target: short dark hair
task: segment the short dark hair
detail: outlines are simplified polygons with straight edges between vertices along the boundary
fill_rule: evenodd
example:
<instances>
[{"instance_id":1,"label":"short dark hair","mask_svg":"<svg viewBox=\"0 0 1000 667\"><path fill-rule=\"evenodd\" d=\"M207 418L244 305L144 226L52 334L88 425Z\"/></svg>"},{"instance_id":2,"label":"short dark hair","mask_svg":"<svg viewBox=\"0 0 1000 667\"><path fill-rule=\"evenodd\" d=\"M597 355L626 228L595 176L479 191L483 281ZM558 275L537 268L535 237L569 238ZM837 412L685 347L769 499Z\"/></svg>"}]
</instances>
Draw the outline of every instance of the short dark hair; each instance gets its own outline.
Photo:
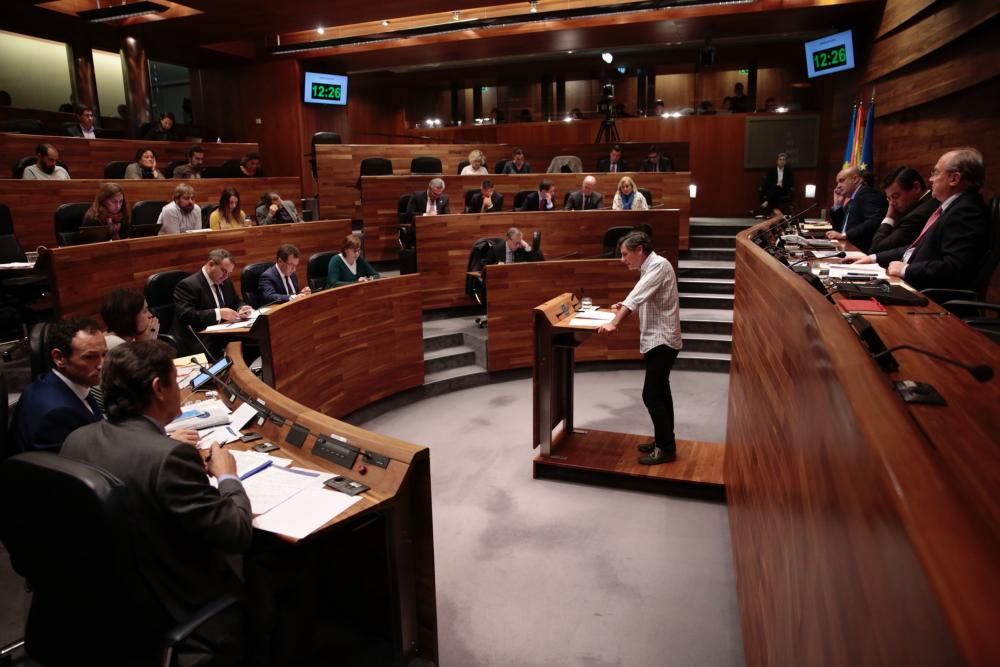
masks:
<instances>
[{"instance_id":1,"label":"short dark hair","mask_svg":"<svg viewBox=\"0 0 1000 667\"><path fill-rule=\"evenodd\" d=\"M641 247L645 255L649 255L654 251L649 236L643 232L639 231L633 231L626 235L619 243L619 248L624 245L629 251L633 251Z\"/></svg>"},{"instance_id":2,"label":"short dark hair","mask_svg":"<svg viewBox=\"0 0 1000 667\"><path fill-rule=\"evenodd\" d=\"M610 150L614 152L621 152L622 150L620 144L614 144L611 148Z\"/></svg>"},{"instance_id":3,"label":"short dark hair","mask_svg":"<svg viewBox=\"0 0 1000 667\"><path fill-rule=\"evenodd\" d=\"M235 262L235 261L231 252L225 249L218 248L211 251L208 256L208 260L216 264L221 264L221 262L227 259Z\"/></svg>"},{"instance_id":4,"label":"short dark hair","mask_svg":"<svg viewBox=\"0 0 1000 667\"><path fill-rule=\"evenodd\" d=\"M494 184L492 180L490 179L484 179L481 184L481 188L486 189L490 189L494 188Z\"/></svg>"},{"instance_id":5,"label":"short dark hair","mask_svg":"<svg viewBox=\"0 0 1000 667\"><path fill-rule=\"evenodd\" d=\"M175 116L173 112L167 111L166 112L162 112L159 116L160 121L161 120L167 118L168 118L173 121L175 121Z\"/></svg>"},{"instance_id":6,"label":"short dark hair","mask_svg":"<svg viewBox=\"0 0 1000 667\"><path fill-rule=\"evenodd\" d=\"M524 150L520 147L515 147L512 152L513 157L514 156L519 155L524 155Z\"/></svg>"},{"instance_id":7,"label":"short dark hair","mask_svg":"<svg viewBox=\"0 0 1000 667\"><path fill-rule=\"evenodd\" d=\"M49 150L54 148L53 144L47 143L40 143L36 145L35 151L37 155L47 155Z\"/></svg>"},{"instance_id":8,"label":"short dark hair","mask_svg":"<svg viewBox=\"0 0 1000 667\"><path fill-rule=\"evenodd\" d=\"M158 377L162 383L172 382L174 349L169 345L159 340L130 342L116 347L110 352L104 365L102 376L102 387L104 394L105 411L110 421L119 421L129 417L138 415L151 404L153 396L152 381Z\"/></svg>"},{"instance_id":9,"label":"short dark hair","mask_svg":"<svg viewBox=\"0 0 1000 667\"><path fill-rule=\"evenodd\" d=\"M550 190L555 185L552 181L548 179L543 179L540 183L538 189L541 190Z\"/></svg>"},{"instance_id":10,"label":"short dark hair","mask_svg":"<svg viewBox=\"0 0 1000 667\"><path fill-rule=\"evenodd\" d=\"M243 165L252 160L256 160L260 161L260 157L259 153L255 152L250 152L242 157L240 164Z\"/></svg>"},{"instance_id":11,"label":"short dark hair","mask_svg":"<svg viewBox=\"0 0 1000 667\"><path fill-rule=\"evenodd\" d=\"M927 189L926 183L921 175L917 170L907 166L900 166L895 169L886 176L881 185L884 191L894 183L898 183L901 188L905 190L912 190L914 183L919 183L923 191Z\"/></svg>"},{"instance_id":12,"label":"short dark hair","mask_svg":"<svg viewBox=\"0 0 1000 667\"><path fill-rule=\"evenodd\" d=\"M156 152L153 148L146 146L138 148L135 154L135 162L140 162L143 155L147 151L152 153L154 158L157 158Z\"/></svg>"},{"instance_id":13,"label":"short dark hair","mask_svg":"<svg viewBox=\"0 0 1000 667\"><path fill-rule=\"evenodd\" d=\"M187 156L189 159L196 153L205 153L204 147L200 144L197 144L190 147L187 152Z\"/></svg>"},{"instance_id":14,"label":"short dark hair","mask_svg":"<svg viewBox=\"0 0 1000 667\"><path fill-rule=\"evenodd\" d=\"M88 318L71 318L57 321L49 326L46 331L45 341L45 349L49 353L57 348L65 357L70 357L72 350L72 340L78 332L95 333L100 331L96 322Z\"/></svg>"},{"instance_id":15,"label":"short dark hair","mask_svg":"<svg viewBox=\"0 0 1000 667\"><path fill-rule=\"evenodd\" d=\"M76 110L76 115L81 118L85 111L89 111L94 112L93 108L87 105L79 105Z\"/></svg>"},{"instance_id":16,"label":"short dark hair","mask_svg":"<svg viewBox=\"0 0 1000 667\"><path fill-rule=\"evenodd\" d=\"M300 257L301 254L299 250L295 245L289 244L282 244L277 251L277 259L281 261L287 261L291 256Z\"/></svg>"},{"instance_id":17,"label":"short dark hair","mask_svg":"<svg viewBox=\"0 0 1000 667\"><path fill-rule=\"evenodd\" d=\"M116 289L106 296L102 304L100 310L101 317L109 331L114 333L121 337L128 337L137 336L136 319L146 303L143 293L139 290L133 289Z\"/></svg>"}]
</instances>

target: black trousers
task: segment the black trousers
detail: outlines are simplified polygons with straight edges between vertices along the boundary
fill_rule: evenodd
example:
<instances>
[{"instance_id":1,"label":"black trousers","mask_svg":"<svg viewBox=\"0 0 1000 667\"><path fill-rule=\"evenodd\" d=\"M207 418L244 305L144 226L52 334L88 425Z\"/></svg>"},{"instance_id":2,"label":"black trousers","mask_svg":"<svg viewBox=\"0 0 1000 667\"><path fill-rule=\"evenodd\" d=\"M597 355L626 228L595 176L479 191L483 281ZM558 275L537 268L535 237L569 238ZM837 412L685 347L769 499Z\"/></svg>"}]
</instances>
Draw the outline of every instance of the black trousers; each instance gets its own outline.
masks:
<instances>
[{"instance_id":1,"label":"black trousers","mask_svg":"<svg viewBox=\"0 0 1000 667\"><path fill-rule=\"evenodd\" d=\"M642 397L654 426L654 439L658 448L671 452L677 451L674 433L674 413L669 378L670 373L679 351L666 345L660 345L644 353L646 369Z\"/></svg>"}]
</instances>

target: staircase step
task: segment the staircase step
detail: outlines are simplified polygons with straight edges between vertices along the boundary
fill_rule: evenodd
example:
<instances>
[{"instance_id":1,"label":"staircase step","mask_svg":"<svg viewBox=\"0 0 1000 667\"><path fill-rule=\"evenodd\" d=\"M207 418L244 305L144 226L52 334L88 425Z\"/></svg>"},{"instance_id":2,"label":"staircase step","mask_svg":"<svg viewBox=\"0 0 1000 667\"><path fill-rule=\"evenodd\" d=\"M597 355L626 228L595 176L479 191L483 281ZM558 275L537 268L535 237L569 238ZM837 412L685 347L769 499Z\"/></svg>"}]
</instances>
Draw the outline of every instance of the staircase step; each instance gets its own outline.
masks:
<instances>
[{"instance_id":1,"label":"staircase step","mask_svg":"<svg viewBox=\"0 0 1000 667\"><path fill-rule=\"evenodd\" d=\"M473 365L425 373L424 390L424 398L459 390L489 384L489 375L483 367Z\"/></svg>"},{"instance_id":2,"label":"staircase step","mask_svg":"<svg viewBox=\"0 0 1000 667\"><path fill-rule=\"evenodd\" d=\"M679 353L672 369L681 370L691 370L729 373L731 356L729 354L706 352L696 352L683 349Z\"/></svg>"},{"instance_id":3,"label":"staircase step","mask_svg":"<svg viewBox=\"0 0 1000 667\"><path fill-rule=\"evenodd\" d=\"M682 324L683 337L683 350L691 352L704 352L713 353L730 354L732 341L731 335L704 333L691 333L685 331Z\"/></svg>"},{"instance_id":4,"label":"staircase step","mask_svg":"<svg viewBox=\"0 0 1000 667\"><path fill-rule=\"evenodd\" d=\"M680 313L682 334L718 334L732 336L732 325L733 311L721 309L681 308Z\"/></svg>"},{"instance_id":5,"label":"staircase step","mask_svg":"<svg viewBox=\"0 0 1000 667\"><path fill-rule=\"evenodd\" d=\"M464 341L464 335L460 332L446 333L434 335L428 335L425 331L424 344L424 351L429 352L463 345Z\"/></svg>"},{"instance_id":6,"label":"staircase step","mask_svg":"<svg viewBox=\"0 0 1000 667\"><path fill-rule=\"evenodd\" d=\"M734 278L735 270L735 266L733 262L717 260L714 261L710 260L699 261L693 260L681 260L677 269L677 276L682 279L687 277L696 278L726 278L730 279Z\"/></svg>"},{"instance_id":7,"label":"staircase step","mask_svg":"<svg viewBox=\"0 0 1000 667\"><path fill-rule=\"evenodd\" d=\"M680 292L680 307L686 308L725 309L732 310L734 298L732 294L718 294L696 293Z\"/></svg>"},{"instance_id":8,"label":"staircase step","mask_svg":"<svg viewBox=\"0 0 1000 667\"><path fill-rule=\"evenodd\" d=\"M694 249L681 251L680 260L682 263L686 260L694 260L698 261L709 260L735 262L735 248L703 248L701 249Z\"/></svg>"},{"instance_id":9,"label":"staircase step","mask_svg":"<svg viewBox=\"0 0 1000 667\"><path fill-rule=\"evenodd\" d=\"M459 345L425 352L424 357L424 363L425 377L429 374L475 364L475 353L472 348L464 345Z\"/></svg>"},{"instance_id":10,"label":"staircase step","mask_svg":"<svg viewBox=\"0 0 1000 667\"><path fill-rule=\"evenodd\" d=\"M682 292L696 294L706 293L725 294L734 294L734 278L728 278L680 277L679 282L679 287Z\"/></svg>"},{"instance_id":11,"label":"staircase step","mask_svg":"<svg viewBox=\"0 0 1000 667\"><path fill-rule=\"evenodd\" d=\"M709 222L692 220L690 223L690 234L704 234L727 235L733 236L745 230L753 224L744 225L730 221ZM760 221L751 221L755 224Z\"/></svg>"},{"instance_id":12,"label":"staircase step","mask_svg":"<svg viewBox=\"0 0 1000 667\"><path fill-rule=\"evenodd\" d=\"M695 249L718 248L735 248L735 235L715 235L691 234L689 238L690 248Z\"/></svg>"}]
</instances>

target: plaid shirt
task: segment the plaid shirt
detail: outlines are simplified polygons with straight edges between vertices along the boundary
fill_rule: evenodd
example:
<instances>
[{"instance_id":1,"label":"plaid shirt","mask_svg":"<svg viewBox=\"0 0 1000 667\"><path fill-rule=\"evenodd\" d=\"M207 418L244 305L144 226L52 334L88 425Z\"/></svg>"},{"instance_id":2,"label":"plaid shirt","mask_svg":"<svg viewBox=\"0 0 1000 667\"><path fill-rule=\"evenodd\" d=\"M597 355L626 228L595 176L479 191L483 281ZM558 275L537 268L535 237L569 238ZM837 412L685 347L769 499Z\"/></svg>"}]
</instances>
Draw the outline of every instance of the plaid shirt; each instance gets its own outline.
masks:
<instances>
[{"instance_id":1,"label":"plaid shirt","mask_svg":"<svg viewBox=\"0 0 1000 667\"><path fill-rule=\"evenodd\" d=\"M652 251L640 268L640 278L622 304L634 313L637 309L640 317L640 352L645 353L661 344L678 350L682 348L682 343L679 314L679 298L676 278L672 265L664 258Z\"/></svg>"}]
</instances>

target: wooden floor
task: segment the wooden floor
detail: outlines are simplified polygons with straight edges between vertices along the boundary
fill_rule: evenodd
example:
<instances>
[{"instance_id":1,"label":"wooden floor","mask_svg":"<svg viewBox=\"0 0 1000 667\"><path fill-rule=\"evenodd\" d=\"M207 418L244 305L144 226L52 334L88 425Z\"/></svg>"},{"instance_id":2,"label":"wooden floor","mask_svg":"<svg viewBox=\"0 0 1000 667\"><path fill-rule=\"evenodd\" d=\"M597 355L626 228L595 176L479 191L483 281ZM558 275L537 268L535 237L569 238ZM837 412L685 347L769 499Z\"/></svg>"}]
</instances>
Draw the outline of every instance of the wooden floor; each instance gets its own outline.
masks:
<instances>
[{"instance_id":1,"label":"wooden floor","mask_svg":"<svg viewBox=\"0 0 1000 667\"><path fill-rule=\"evenodd\" d=\"M594 430L578 430L561 440L549 457L539 455L534 459L534 478L573 481L674 495L682 495L725 500L725 490L723 478L724 444L684 440L677 440L678 456L674 463L649 466L639 464L637 446L650 441L650 436L609 432Z\"/></svg>"}]
</instances>

